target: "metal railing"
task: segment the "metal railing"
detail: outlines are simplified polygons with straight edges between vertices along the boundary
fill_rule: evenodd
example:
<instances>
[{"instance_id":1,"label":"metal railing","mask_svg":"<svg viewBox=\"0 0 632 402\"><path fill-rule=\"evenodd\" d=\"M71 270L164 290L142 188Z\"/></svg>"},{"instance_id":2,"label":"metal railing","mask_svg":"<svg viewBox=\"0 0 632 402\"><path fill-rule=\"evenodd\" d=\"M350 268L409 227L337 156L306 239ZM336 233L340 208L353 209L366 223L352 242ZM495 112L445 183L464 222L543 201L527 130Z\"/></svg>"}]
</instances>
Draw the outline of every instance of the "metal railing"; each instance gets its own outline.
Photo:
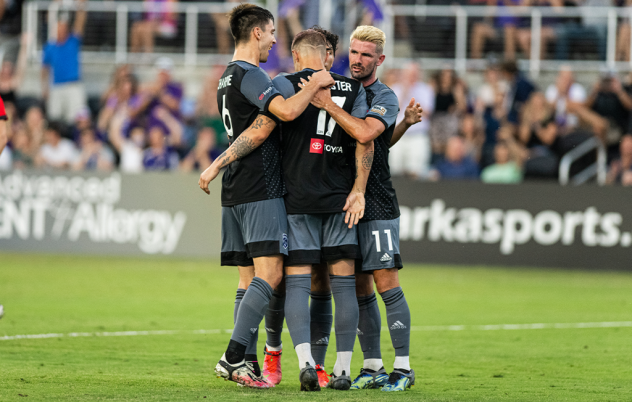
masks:
<instances>
[{"instance_id":1,"label":"metal railing","mask_svg":"<svg viewBox=\"0 0 632 402\"><path fill-rule=\"evenodd\" d=\"M592 178L596 176L598 185L604 185L606 181L607 169L607 158L605 146L597 137L592 137L578 145L578 146L564 155L560 161L559 170L559 181L561 185L566 185L570 183L573 185L580 185L585 183ZM576 161L588 154L596 151L597 155L596 162L592 164L570 178L570 172L572 164Z\"/></svg>"},{"instance_id":2,"label":"metal railing","mask_svg":"<svg viewBox=\"0 0 632 402\"><path fill-rule=\"evenodd\" d=\"M527 58L519 60L521 66L537 77L540 71L555 71L562 64L570 64L577 70L597 71L604 67L632 72L632 61L616 62L616 44L619 19L632 19L632 8L590 7L591 18L603 18L606 31L606 57L602 60L542 60L541 55L542 19L553 18L565 19L584 17L586 10L581 7L566 7L561 10L550 7L427 6L421 5L396 5L384 4L382 10L385 18L376 25L385 30L387 43L385 49L387 67L398 66L412 58L422 61L427 69L435 69L450 65L461 73L471 70L479 70L485 68L485 59L473 59L468 57L468 42L471 38L473 25L484 18L491 19L502 17L522 18L525 25L531 30L530 51ZM200 41L205 35L202 30L210 29L199 22L202 15L227 13L236 3L195 3L179 2L173 4L169 11L178 14L183 22L183 41L175 49L157 48L156 53L167 54L185 65L207 64L214 59L225 60L228 56L213 54L212 49L201 47ZM108 13L115 16L112 20L115 42L111 49L84 49L83 58L86 63L134 62L134 55L130 55L129 48L130 15L151 11L145 2L105 1L88 1L85 6L90 13L88 19L96 13ZM60 11L70 11L75 9L75 2L32 1L24 3L23 26L36 40L29 52L32 60L38 57L45 42L55 37L55 27ZM402 41L395 38L400 18L414 19L413 27L420 27L442 18L448 23L449 45L441 50L449 50L451 54L447 56L415 52L405 56L396 53L396 45L406 41L416 44L432 41L433 32L421 31ZM358 6L353 0L345 0L344 28L340 34L343 48L348 45L348 36L358 20ZM319 24L326 28L331 27L334 16L334 0L319 0ZM279 0L264 0L257 2L277 14Z\"/></svg>"}]
</instances>

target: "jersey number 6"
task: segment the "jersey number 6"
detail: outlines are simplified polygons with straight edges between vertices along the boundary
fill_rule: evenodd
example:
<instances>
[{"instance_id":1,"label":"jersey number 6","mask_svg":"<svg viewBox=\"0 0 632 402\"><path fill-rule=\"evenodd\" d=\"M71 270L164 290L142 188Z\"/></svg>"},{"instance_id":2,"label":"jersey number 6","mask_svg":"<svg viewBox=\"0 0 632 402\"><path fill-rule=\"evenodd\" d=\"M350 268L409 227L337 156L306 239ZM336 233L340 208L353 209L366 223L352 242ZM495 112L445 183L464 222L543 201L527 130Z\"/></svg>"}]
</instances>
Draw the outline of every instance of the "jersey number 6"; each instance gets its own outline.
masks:
<instances>
[{"instance_id":1,"label":"jersey number 6","mask_svg":"<svg viewBox=\"0 0 632 402\"><path fill-rule=\"evenodd\" d=\"M228 136L232 138L233 134L233 130L232 121L228 110L226 107L226 96L224 93L222 100L222 120Z\"/></svg>"}]
</instances>

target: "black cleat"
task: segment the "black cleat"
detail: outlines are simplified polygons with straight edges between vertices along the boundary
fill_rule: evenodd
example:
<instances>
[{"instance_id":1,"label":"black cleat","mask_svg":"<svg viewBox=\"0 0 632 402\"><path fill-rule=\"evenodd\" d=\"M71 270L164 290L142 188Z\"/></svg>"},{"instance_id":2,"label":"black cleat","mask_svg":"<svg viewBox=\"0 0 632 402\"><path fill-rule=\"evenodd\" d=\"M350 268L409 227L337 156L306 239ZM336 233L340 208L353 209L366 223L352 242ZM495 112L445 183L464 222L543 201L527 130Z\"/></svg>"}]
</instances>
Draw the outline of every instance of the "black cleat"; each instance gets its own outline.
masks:
<instances>
[{"instance_id":1,"label":"black cleat","mask_svg":"<svg viewBox=\"0 0 632 402\"><path fill-rule=\"evenodd\" d=\"M318 376L316 370L308 362L305 367L300 371L299 378L301 385L300 390L310 392L317 391L321 390L319 383Z\"/></svg>"}]
</instances>

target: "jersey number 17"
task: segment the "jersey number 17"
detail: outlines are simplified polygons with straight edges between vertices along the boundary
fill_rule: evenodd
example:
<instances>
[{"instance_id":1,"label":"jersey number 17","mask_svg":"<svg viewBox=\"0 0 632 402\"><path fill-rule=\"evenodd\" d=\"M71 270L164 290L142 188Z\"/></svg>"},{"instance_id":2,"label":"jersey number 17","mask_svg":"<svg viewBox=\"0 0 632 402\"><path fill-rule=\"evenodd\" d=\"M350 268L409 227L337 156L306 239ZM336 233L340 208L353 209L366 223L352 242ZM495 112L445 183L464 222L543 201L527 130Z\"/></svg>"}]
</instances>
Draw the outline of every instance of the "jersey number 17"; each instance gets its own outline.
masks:
<instances>
[{"instance_id":1,"label":"jersey number 17","mask_svg":"<svg viewBox=\"0 0 632 402\"><path fill-rule=\"evenodd\" d=\"M317 135L323 135L331 137L336 126L336 121L328 115L324 109L321 109L318 116L317 129ZM342 108L346 100L346 97L332 96L332 101L337 105ZM329 117L329 122L327 125L327 132L325 132L326 120Z\"/></svg>"}]
</instances>

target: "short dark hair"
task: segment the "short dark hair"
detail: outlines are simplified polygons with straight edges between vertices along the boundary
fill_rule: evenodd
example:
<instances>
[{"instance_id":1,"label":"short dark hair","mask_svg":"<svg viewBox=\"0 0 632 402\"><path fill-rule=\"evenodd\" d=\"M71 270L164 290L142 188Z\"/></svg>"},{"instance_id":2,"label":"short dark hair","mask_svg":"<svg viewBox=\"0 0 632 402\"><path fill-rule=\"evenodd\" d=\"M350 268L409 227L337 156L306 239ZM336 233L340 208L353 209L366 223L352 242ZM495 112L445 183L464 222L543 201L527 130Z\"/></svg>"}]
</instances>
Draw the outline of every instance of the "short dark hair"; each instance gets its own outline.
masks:
<instances>
[{"instance_id":1,"label":"short dark hair","mask_svg":"<svg viewBox=\"0 0 632 402\"><path fill-rule=\"evenodd\" d=\"M65 124L59 121L50 121L47 126L47 130L54 132L58 135L58 136L63 137L66 130Z\"/></svg>"},{"instance_id":2,"label":"short dark hair","mask_svg":"<svg viewBox=\"0 0 632 402\"><path fill-rule=\"evenodd\" d=\"M249 40L250 33L256 26L265 31L265 27L271 19L274 23L274 16L267 10L261 7L251 4L241 4L232 9L228 16L230 28L231 32L236 44Z\"/></svg>"},{"instance_id":3,"label":"short dark hair","mask_svg":"<svg viewBox=\"0 0 632 402\"><path fill-rule=\"evenodd\" d=\"M309 45L316 47L322 46L324 50L326 47L327 43L325 35L313 29L308 29L297 33L292 42L291 48L294 49L300 45L304 44Z\"/></svg>"},{"instance_id":4,"label":"short dark hair","mask_svg":"<svg viewBox=\"0 0 632 402\"><path fill-rule=\"evenodd\" d=\"M500 69L504 72L514 75L518 73L519 71L518 67L516 62L512 60L505 60L501 65Z\"/></svg>"},{"instance_id":5,"label":"short dark hair","mask_svg":"<svg viewBox=\"0 0 632 402\"><path fill-rule=\"evenodd\" d=\"M339 43L339 36L317 25L315 25L310 29L312 29L324 35L327 41L332 47L334 57L335 56L338 43Z\"/></svg>"}]
</instances>

